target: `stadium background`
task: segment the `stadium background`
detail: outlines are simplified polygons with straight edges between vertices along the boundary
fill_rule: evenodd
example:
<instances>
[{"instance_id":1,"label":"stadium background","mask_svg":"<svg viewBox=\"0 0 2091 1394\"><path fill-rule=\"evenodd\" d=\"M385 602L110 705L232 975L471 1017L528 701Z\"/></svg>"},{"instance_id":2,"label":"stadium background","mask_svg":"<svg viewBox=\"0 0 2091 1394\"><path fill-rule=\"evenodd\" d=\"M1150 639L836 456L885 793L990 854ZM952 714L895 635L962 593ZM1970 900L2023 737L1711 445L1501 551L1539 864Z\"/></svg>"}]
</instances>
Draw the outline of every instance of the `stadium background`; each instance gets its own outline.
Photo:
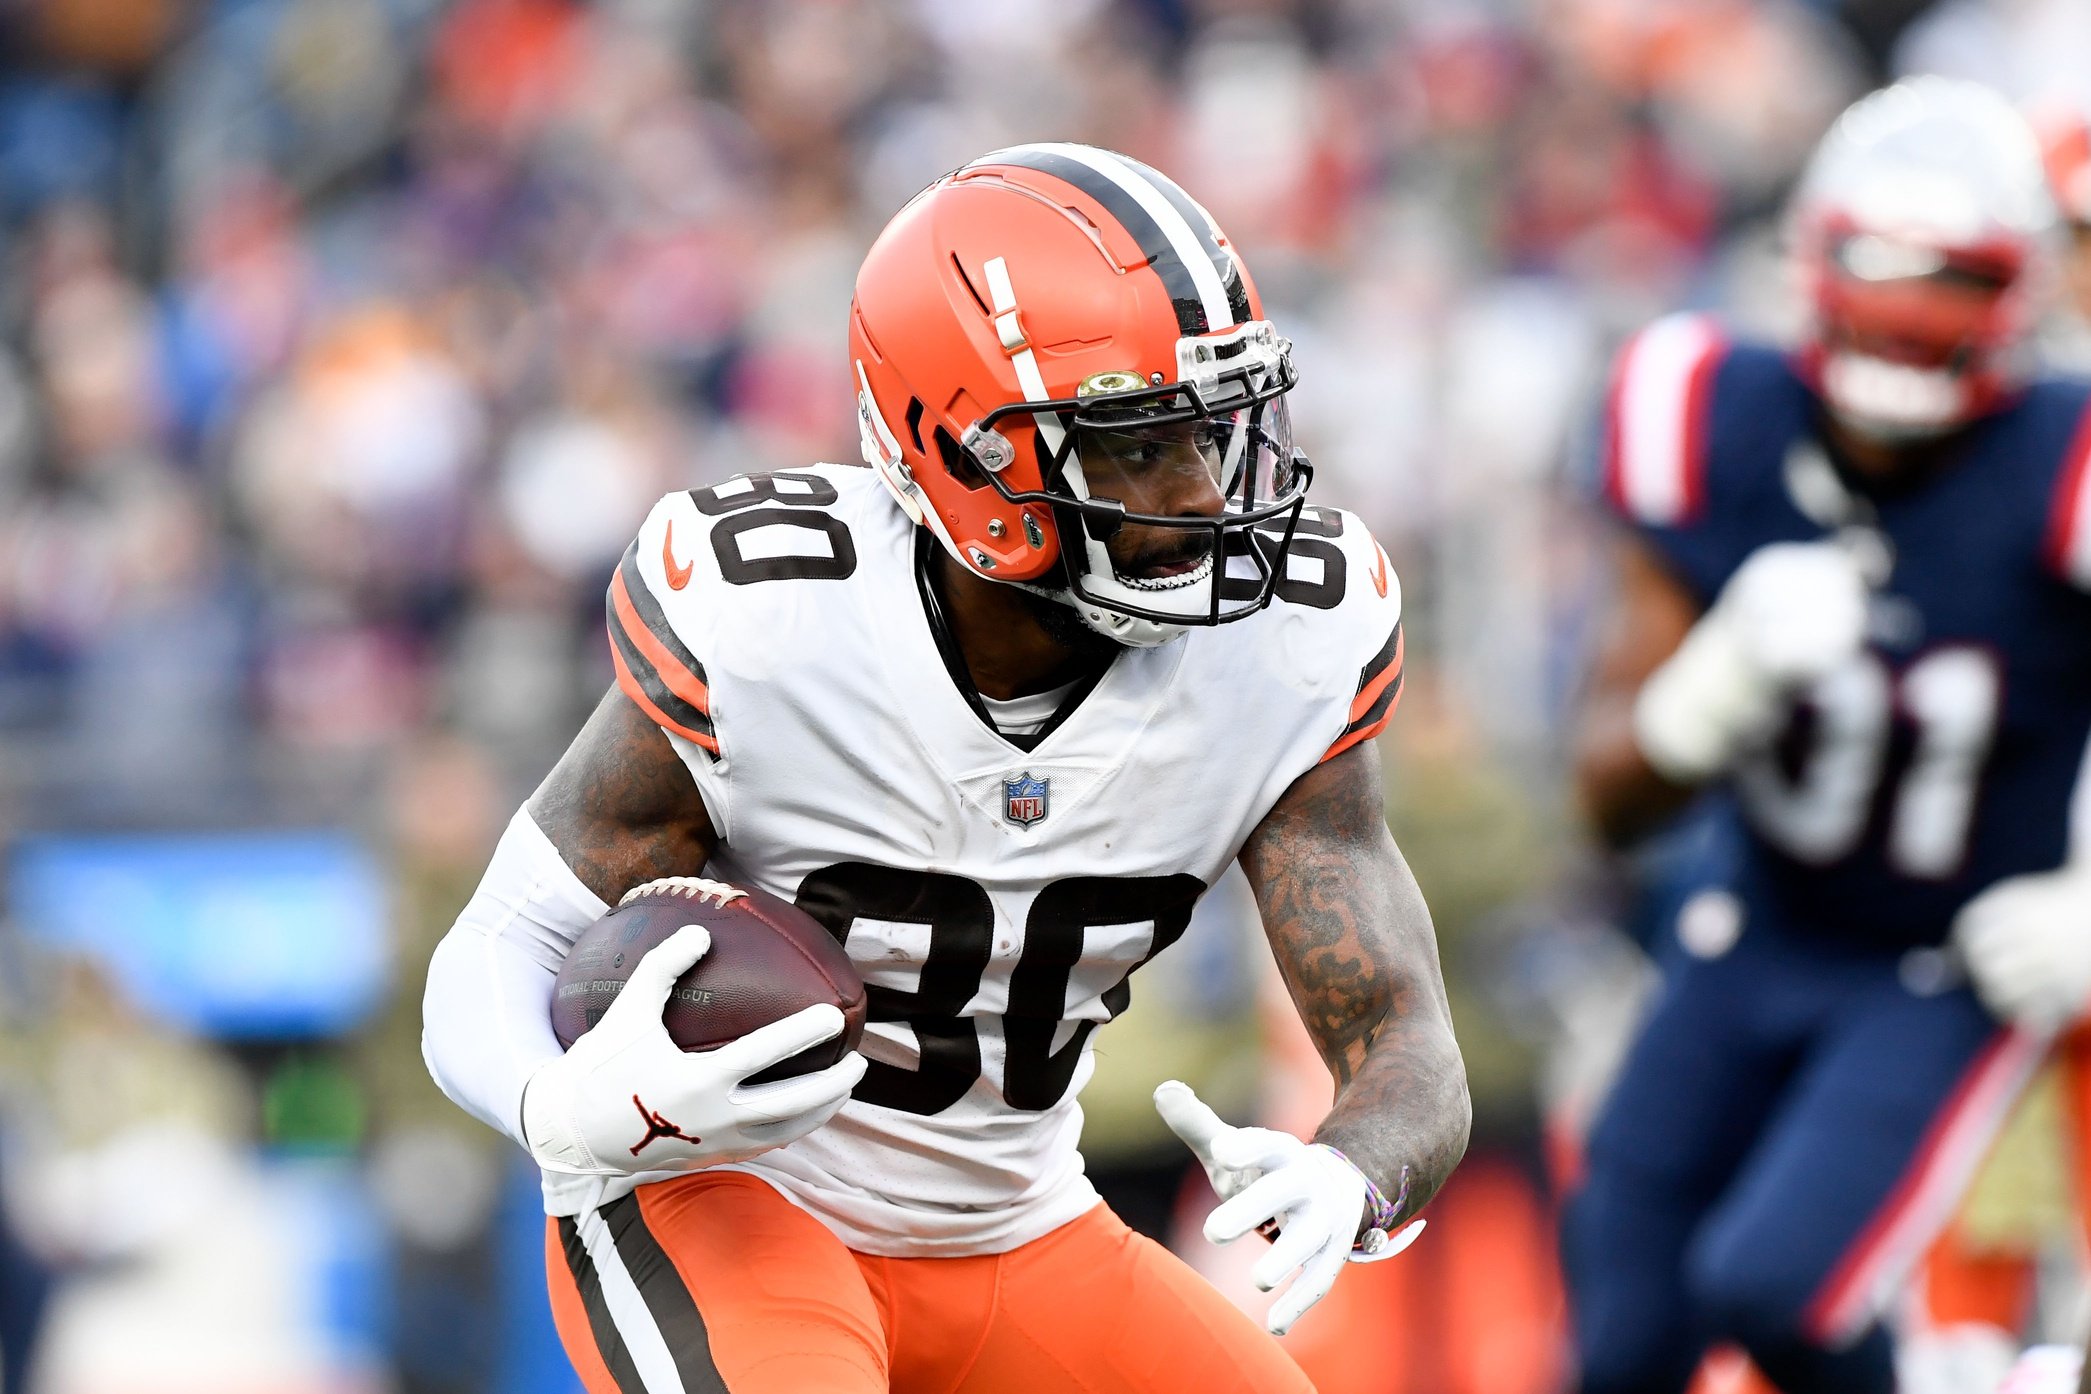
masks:
<instances>
[{"instance_id":1,"label":"stadium background","mask_svg":"<svg viewBox=\"0 0 2091 1394\"><path fill-rule=\"evenodd\" d=\"M1544 1187L1550 1136L1586 1096L1642 971L1610 927L1614 898L1565 806L1559 734L1595 582L1579 484L1606 353L1631 326L1686 302L1778 326L1777 206L1802 157L1837 108L1889 74L1951 70L2023 95L2091 96L2091 7L2074 0L892 0L6 0L0 26L0 833L10 850L0 960L0 1345L50 1293L37 1394L571 1391L542 1322L530 1180L509 1148L444 1102L416 1051L421 964L475 880L496 833L609 680L599 601L609 569L653 497L750 469L855 457L842 322L856 260L889 213L932 176L1000 143L1054 137L1116 146L1167 170L1203 200L1244 250L1303 370L1295 409L1326 500L1363 512L1405 579L1412 668L1389 738L1393 823L1436 911L1478 1104L1475 1148L1416 1252L1340 1289L1373 1336L1346 1388L1426 1394L1543 1394L1561 1375ZM1127 1101L1163 1054L1280 1121L1313 1095L1282 1032L1245 1060L1260 993L1240 954L1184 950L1157 967L1147 1015L1104 1032L1093 1145L1138 1190L1181 1171Z\"/></svg>"}]
</instances>

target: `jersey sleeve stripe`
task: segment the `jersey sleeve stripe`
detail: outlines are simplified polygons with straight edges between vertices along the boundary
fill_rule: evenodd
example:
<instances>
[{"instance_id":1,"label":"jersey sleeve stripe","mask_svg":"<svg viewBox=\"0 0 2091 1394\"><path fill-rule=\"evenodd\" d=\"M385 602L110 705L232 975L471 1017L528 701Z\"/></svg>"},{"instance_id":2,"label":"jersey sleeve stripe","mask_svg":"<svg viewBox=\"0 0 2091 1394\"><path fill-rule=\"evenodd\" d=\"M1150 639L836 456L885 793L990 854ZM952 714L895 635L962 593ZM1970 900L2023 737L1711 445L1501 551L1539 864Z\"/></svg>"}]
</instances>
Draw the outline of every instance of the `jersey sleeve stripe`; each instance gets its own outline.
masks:
<instances>
[{"instance_id":1,"label":"jersey sleeve stripe","mask_svg":"<svg viewBox=\"0 0 2091 1394\"><path fill-rule=\"evenodd\" d=\"M663 687L652 672L642 667L643 679L636 673L626 654L630 642L614 627L611 632L611 653L618 687L657 725L716 755L720 752L708 717L683 704Z\"/></svg>"},{"instance_id":2,"label":"jersey sleeve stripe","mask_svg":"<svg viewBox=\"0 0 2091 1394\"><path fill-rule=\"evenodd\" d=\"M658 725L717 755L719 750L714 729L708 715L681 701L660 682L657 675L634 653L626 636L613 629L610 639L613 663L619 688Z\"/></svg>"},{"instance_id":3,"label":"jersey sleeve stripe","mask_svg":"<svg viewBox=\"0 0 2091 1394\"><path fill-rule=\"evenodd\" d=\"M1726 344L1711 322L1700 316L1684 315L1661 319L1637 335L1622 353L1608 400L1604 473L1606 494L1618 510L1635 521L1658 526L1674 526L1694 519L1704 504L1708 425L1712 382Z\"/></svg>"},{"instance_id":4,"label":"jersey sleeve stripe","mask_svg":"<svg viewBox=\"0 0 2091 1394\"><path fill-rule=\"evenodd\" d=\"M1386 687L1399 680L1403 648L1402 627L1398 620L1384 646L1362 670L1359 688L1349 711L1350 720L1354 725L1377 702Z\"/></svg>"},{"instance_id":5,"label":"jersey sleeve stripe","mask_svg":"<svg viewBox=\"0 0 2091 1394\"><path fill-rule=\"evenodd\" d=\"M709 712L709 690L702 668L664 623L657 626L646 621L637 604L623 568L612 579L609 596L610 623L621 631L647 665L655 671L669 690L700 712Z\"/></svg>"},{"instance_id":6,"label":"jersey sleeve stripe","mask_svg":"<svg viewBox=\"0 0 2091 1394\"><path fill-rule=\"evenodd\" d=\"M2087 411L2075 434L2065 460L2049 526L2046 549L2047 561L2056 572L2079 587L2091 588L2091 411Z\"/></svg>"},{"instance_id":7,"label":"jersey sleeve stripe","mask_svg":"<svg viewBox=\"0 0 2091 1394\"><path fill-rule=\"evenodd\" d=\"M1401 683L1397 674L1396 680L1388 690L1384 705L1377 719L1366 725L1348 729L1316 763L1324 763L1363 741L1377 737L1390 722L1401 691Z\"/></svg>"},{"instance_id":8,"label":"jersey sleeve stripe","mask_svg":"<svg viewBox=\"0 0 2091 1394\"><path fill-rule=\"evenodd\" d=\"M2091 739L2087 739L2072 792L2068 816L2068 836L2069 860L2073 863L2091 863Z\"/></svg>"},{"instance_id":9,"label":"jersey sleeve stripe","mask_svg":"<svg viewBox=\"0 0 2091 1394\"><path fill-rule=\"evenodd\" d=\"M1404 642L1401 624L1397 621L1388 641L1363 670L1357 692L1349 711L1350 721L1317 763L1325 762L1353 746L1378 735L1388 724L1398 703L1402 686Z\"/></svg>"},{"instance_id":10,"label":"jersey sleeve stripe","mask_svg":"<svg viewBox=\"0 0 2091 1394\"><path fill-rule=\"evenodd\" d=\"M628 547L615 576L623 581L626 598L647 634L671 655L675 664L695 677L701 685L705 680L705 669L681 639L640 570L637 540Z\"/></svg>"}]
</instances>

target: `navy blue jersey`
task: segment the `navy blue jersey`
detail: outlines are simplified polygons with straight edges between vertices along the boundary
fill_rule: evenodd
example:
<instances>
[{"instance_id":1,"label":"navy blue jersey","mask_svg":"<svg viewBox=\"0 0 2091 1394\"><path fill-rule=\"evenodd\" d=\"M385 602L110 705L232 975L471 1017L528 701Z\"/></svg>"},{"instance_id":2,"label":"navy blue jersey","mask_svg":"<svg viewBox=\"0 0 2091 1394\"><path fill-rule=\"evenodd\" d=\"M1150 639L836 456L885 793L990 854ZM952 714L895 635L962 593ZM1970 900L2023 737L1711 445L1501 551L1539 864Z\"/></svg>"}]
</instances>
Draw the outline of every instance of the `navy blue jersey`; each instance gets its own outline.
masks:
<instances>
[{"instance_id":1,"label":"navy blue jersey","mask_svg":"<svg viewBox=\"0 0 2091 1394\"><path fill-rule=\"evenodd\" d=\"M2091 696L2091 384L2059 380L2038 382L2014 405L1972 426L1947 460L1920 482L1873 489L1831 469L1818 437L1819 403L1780 350L1730 341L1708 319L1679 315L1652 324L1623 351L1608 411L1605 495L1700 602L1708 605L1747 556L1768 543L1812 540L1852 526L1885 540L1886 569L1869 609L1869 651L1798 698L1777 741L1746 755L1732 777L1746 842L1736 885L1754 919L1776 926L1891 945L1938 943L1968 898L2000 878L2059 866L2076 838L2091 850L2091 778L2085 777Z\"/></svg>"}]
</instances>

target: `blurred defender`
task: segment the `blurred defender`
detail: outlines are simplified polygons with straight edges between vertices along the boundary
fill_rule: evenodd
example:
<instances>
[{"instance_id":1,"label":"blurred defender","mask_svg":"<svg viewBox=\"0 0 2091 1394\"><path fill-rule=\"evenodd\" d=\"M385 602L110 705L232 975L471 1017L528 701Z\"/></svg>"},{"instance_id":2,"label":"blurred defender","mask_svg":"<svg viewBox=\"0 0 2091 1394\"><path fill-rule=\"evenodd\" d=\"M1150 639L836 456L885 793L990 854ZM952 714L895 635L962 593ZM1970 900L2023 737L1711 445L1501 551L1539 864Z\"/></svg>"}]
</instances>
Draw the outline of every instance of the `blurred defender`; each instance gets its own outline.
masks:
<instances>
[{"instance_id":1,"label":"blurred defender","mask_svg":"<svg viewBox=\"0 0 2091 1394\"><path fill-rule=\"evenodd\" d=\"M1400 689L1399 589L1357 519L1304 504L1308 471L1286 421L1293 365L1230 244L1184 191L1143 165L1091 147L1036 144L986 155L916 196L871 248L851 307L850 347L867 468L824 465L733 480L661 501L612 581L609 622L618 683L501 842L485 882L430 966L425 1039L430 1068L452 1097L526 1146L545 1171L552 1301L566 1347L592 1394L686 1391L1272 1391L1307 1387L1283 1350L1181 1264L1100 1206L1076 1150L1091 1031L1126 1007L1130 973L1184 931L1198 896L1238 856L1294 999L1340 1086L1315 1142L1224 1124L1180 1083L1164 1084L1155 1103L1224 1196L1206 1231L1223 1243L1258 1228L1275 1240L1256 1271L1265 1290L1299 1270L1269 1318L1281 1332L1328 1289L1347 1260L1392 1256L1463 1148L1468 1109L1426 909L1385 827L1375 746ZM870 987L865 1051L813 1076L749 1087L745 1078L840 1029L833 1008L811 1008L709 1055L681 1055L666 1039L658 1006L706 944L688 928L649 955L604 1020L561 1056L547 1020L554 971L575 934L636 884L707 869L793 899L842 940Z\"/></svg>"},{"instance_id":2,"label":"blurred defender","mask_svg":"<svg viewBox=\"0 0 2091 1394\"><path fill-rule=\"evenodd\" d=\"M1680 913L1665 988L1589 1141L1588 1177L1563 1219L1584 1394L1677 1394L1710 1340L1737 1340L1785 1394L1886 1394L1895 1384L1883 1310L1941 1222L2054 1030L2079 1014L2091 990L2091 784L2082 776L2091 721L2091 444L2084 385L2027 379L2026 345L2054 267L2054 216L2032 135L2004 101L1971 85L1921 78L1872 95L1844 114L1817 154L1797 196L1793 233L1812 299L1812 330L1798 355L1729 341L1708 321L1680 316L1650 326L1623 351L1611 402L1606 495L1624 520L1617 615L1598 659L1578 757L1581 795L1608 839L1629 842L1713 783L1733 791L1742 854L1730 875Z\"/></svg>"}]
</instances>

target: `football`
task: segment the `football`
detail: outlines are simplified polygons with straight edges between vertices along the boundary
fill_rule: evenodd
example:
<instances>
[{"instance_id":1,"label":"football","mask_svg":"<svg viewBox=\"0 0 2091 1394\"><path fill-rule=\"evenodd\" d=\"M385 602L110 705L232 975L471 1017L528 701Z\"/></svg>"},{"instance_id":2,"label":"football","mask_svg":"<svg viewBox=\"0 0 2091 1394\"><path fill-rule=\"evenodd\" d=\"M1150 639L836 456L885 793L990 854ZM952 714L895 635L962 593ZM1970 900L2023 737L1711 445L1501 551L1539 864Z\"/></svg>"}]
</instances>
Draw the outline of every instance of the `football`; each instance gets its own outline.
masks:
<instances>
[{"instance_id":1,"label":"football","mask_svg":"<svg viewBox=\"0 0 2091 1394\"><path fill-rule=\"evenodd\" d=\"M841 947L821 924L793 905L764 891L689 877L659 879L636 888L576 940L556 979L551 1023L565 1049L600 1020L643 955L687 924L698 924L710 931L711 948L673 987L663 1015L669 1036L685 1051L707 1051L817 1003L833 1004L845 1015L844 1032L749 1078L763 1083L824 1068L858 1046L867 1010L864 984Z\"/></svg>"}]
</instances>

